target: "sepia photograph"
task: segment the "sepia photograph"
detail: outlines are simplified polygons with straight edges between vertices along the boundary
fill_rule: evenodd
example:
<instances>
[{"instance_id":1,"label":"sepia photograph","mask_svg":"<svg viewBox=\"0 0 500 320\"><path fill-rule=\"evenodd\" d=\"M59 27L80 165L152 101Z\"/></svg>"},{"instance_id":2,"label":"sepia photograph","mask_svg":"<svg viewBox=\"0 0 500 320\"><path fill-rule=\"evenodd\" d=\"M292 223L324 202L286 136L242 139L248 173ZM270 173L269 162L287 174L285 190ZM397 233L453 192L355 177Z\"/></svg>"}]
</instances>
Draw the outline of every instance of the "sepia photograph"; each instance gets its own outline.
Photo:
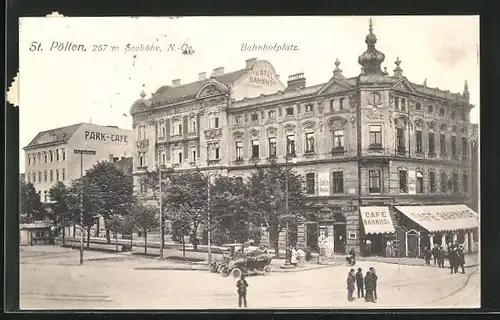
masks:
<instances>
[{"instance_id":1,"label":"sepia photograph","mask_svg":"<svg viewBox=\"0 0 500 320\"><path fill-rule=\"evenodd\" d=\"M356 309L469 309L481 307L479 132L480 97L479 16L247 16L69 17L56 13L43 17L19 18L19 73L16 80L19 114L19 277L20 310L103 310Z\"/></svg>"}]
</instances>

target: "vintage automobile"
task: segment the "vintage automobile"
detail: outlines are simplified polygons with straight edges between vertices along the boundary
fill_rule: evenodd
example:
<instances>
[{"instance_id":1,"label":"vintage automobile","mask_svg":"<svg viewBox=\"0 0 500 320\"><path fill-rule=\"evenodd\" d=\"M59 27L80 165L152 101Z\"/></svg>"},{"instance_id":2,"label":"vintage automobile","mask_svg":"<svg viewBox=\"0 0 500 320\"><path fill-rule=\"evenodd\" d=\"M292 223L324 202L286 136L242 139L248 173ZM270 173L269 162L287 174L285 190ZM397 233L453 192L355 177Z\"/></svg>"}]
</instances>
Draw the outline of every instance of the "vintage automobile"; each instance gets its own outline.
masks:
<instances>
[{"instance_id":1,"label":"vintage automobile","mask_svg":"<svg viewBox=\"0 0 500 320\"><path fill-rule=\"evenodd\" d=\"M244 250L247 249L244 244L231 244L223 246L229 248L229 252L228 259L220 261L210 269L212 270L216 270L224 277L231 275L235 278L239 277L243 274L247 274L250 272L262 272L268 276L271 272L271 268L270 264L272 260L273 256L256 249L250 250Z\"/></svg>"}]
</instances>

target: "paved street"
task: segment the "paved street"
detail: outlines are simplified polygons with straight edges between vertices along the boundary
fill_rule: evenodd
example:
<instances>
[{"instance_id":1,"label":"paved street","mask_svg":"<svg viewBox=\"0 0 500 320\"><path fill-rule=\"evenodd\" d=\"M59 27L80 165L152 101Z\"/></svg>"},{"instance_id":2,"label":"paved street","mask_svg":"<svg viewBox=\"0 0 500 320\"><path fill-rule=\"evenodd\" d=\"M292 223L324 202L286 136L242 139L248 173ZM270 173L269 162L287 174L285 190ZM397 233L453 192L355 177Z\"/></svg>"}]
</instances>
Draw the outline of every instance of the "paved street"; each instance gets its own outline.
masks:
<instances>
[{"instance_id":1,"label":"paved street","mask_svg":"<svg viewBox=\"0 0 500 320\"><path fill-rule=\"evenodd\" d=\"M78 265L79 255L77 250L53 246L21 247L20 281L21 309L190 309L235 308L237 300L234 278L223 278L219 275L201 271L186 271L158 270L161 266L173 262L161 261L123 254L92 252L85 252L85 262L83 266ZM296 272L274 273L269 276L251 276L247 278L249 285L248 298L249 308L460 308L479 308L480 294L480 275L477 267L467 268L467 274L450 274L448 269L418 266L408 266L379 262L361 261L356 266L365 270L371 266L375 267L379 276L378 291L379 303L365 303L362 299L351 302L347 302L346 277L349 267L342 265Z\"/></svg>"}]
</instances>

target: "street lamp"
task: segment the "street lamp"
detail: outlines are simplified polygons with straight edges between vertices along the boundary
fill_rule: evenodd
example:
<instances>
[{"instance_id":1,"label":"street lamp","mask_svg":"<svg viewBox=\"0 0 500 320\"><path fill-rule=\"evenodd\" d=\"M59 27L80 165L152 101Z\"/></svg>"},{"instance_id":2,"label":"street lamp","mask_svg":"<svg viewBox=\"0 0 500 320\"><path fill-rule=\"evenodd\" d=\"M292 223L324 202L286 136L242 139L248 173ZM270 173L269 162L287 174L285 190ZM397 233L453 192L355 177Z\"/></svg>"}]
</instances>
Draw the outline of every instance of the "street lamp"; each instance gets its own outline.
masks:
<instances>
[{"instance_id":1,"label":"street lamp","mask_svg":"<svg viewBox=\"0 0 500 320\"><path fill-rule=\"evenodd\" d=\"M84 193L83 186L84 188L83 177L83 155L95 155L97 151L91 150L83 150L75 149L73 154L79 154L80 156L81 181L81 187L80 208L80 217L79 215L80 225L80 265L84 264L83 263L84 239L83 240L84 235L83 218L83 199Z\"/></svg>"},{"instance_id":2,"label":"street lamp","mask_svg":"<svg viewBox=\"0 0 500 320\"><path fill-rule=\"evenodd\" d=\"M160 260L163 260L164 256L163 257L164 251L164 235L163 216L163 212L162 208L163 204L162 187L162 170L160 166L158 166L157 171L158 169L159 181L159 197L160 217Z\"/></svg>"},{"instance_id":3,"label":"street lamp","mask_svg":"<svg viewBox=\"0 0 500 320\"><path fill-rule=\"evenodd\" d=\"M211 249L211 216L210 211L211 199L211 175L208 173L207 186L207 234L208 256L208 263L210 267L210 265L212 260ZM207 152L206 156L207 166L207 172L208 172L209 162L210 161L209 154L209 147L207 144Z\"/></svg>"},{"instance_id":4,"label":"street lamp","mask_svg":"<svg viewBox=\"0 0 500 320\"><path fill-rule=\"evenodd\" d=\"M285 166L286 170L285 179L285 211L286 215L285 236L286 243L285 254L286 252L285 261L285 266L290 266L291 264L291 252L289 249L290 245L289 232L289 223L288 219L289 209L289 190L288 177L289 171L288 173L289 156L294 154L289 154L287 153L285 157ZM292 159L292 163L295 164L297 163L297 160L294 156Z\"/></svg>"}]
</instances>

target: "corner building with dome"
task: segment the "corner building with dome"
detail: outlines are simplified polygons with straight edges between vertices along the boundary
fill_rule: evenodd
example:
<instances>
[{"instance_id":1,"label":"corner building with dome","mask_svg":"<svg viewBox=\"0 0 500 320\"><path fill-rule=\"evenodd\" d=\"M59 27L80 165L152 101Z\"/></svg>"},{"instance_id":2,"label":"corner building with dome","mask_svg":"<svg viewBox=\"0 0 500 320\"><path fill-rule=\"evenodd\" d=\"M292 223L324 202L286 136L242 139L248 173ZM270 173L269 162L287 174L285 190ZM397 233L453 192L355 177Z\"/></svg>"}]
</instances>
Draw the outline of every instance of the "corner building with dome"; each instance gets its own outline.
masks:
<instances>
[{"instance_id":1,"label":"corner building with dome","mask_svg":"<svg viewBox=\"0 0 500 320\"><path fill-rule=\"evenodd\" d=\"M466 251L476 251L478 247L478 214L469 208L476 207L473 203L471 171L471 146L476 144L471 133L469 93L466 81L462 93L455 93L410 82L404 75L398 57L393 75L381 68L386 56L375 48L377 40L371 22L365 41L368 49L358 57L362 73L350 78L343 76L338 59L331 78L322 84L307 87L305 74L293 74L285 85L270 62L256 59L247 60L243 69L227 73L221 68L214 69L210 76L200 72L198 81L182 85L179 80L173 80L171 85L161 87L148 98L143 91L130 110L136 135L133 172L135 192L144 200L156 204L139 177L162 164L177 170L194 170L198 168L222 175L245 177L256 167L269 165L270 158L304 175L306 194L314 200L314 208L306 213L307 220L297 226L297 246L307 248L328 257L349 252L352 248L363 255L420 257L425 246L435 243L445 246L454 241L464 244ZM280 245L285 245L284 233L280 237Z\"/></svg>"}]
</instances>

